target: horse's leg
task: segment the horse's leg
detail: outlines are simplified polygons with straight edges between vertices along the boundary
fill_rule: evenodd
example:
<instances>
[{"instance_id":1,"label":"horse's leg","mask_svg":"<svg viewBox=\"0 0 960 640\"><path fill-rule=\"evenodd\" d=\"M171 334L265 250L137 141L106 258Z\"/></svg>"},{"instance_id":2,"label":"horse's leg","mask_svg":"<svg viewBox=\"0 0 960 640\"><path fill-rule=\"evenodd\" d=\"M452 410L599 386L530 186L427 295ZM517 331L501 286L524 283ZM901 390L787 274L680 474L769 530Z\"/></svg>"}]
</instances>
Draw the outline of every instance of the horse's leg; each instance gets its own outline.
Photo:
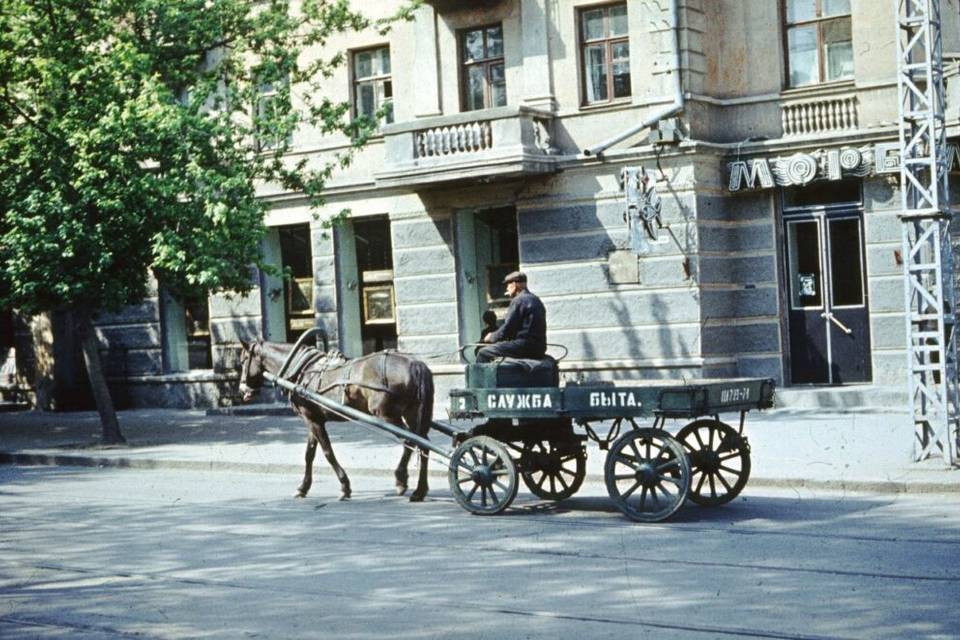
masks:
<instances>
[{"instance_id":1,"label":"horse's leg","mask_svg":"<svg viewBox=\"0 0 960 640\"><path fill-rule=\"evenodd\" d=\"M402 496L406 491L408 487L408 465L412 450L404 444L401 458L395 471L396 491L398 496ZM396 426L402 426L402 424Z\"/></svg>"},{"instance_id":2,"label":"horse's leg","mask_svg":"<svg viewBox=\"0 0 960 640\"><path fill-rule=\"evenodd\" d=\"M318 440L315 436L311 424L308 434L305 456L305 470L303 479L295 495L298 498L304 498L308 493L312 484L312 467L315 456Z\"/></svg>"},{"instance_id":3,"label":"horse's leg","mask_svg":"<svg viewBox=\"0 0 960 640\"><path fill-rule=\"evenodd\" d=\"M349 479L344 469L341 467L336 458L326 430L324 424L316 424L314 432L316 435L324 455L340 482L341 488L340 500L346 500L351 497L352 493Z\"/></svg>"},{"instance_id":4,"label":"horse's leg","mask_svg":"<svg viewBox=\"0 0 960 640\"><path fill-rule=\"evenodd\" d=\"M404 445L401 458L395 470L395 480L396 494L401 497L406 491L408 487L408 465L411 454L411 449ZM401 429L408 430L400 416L395 417L386 413L383 407L376 407L371 411L372 415L393 425Z\"/></svg>"},{"instance_id":5,"label":"horse's leg","mask_svg":"<svg viewBox=\"0 0 960 640\"><path fill-rule=\"evenodd\" d=\"M411 496L409 501L416 502L423 501L427 495L428 489L428 463L429 449L419 448L419 471L417 487ZM423 425L419 424L418 411L418 407L413 407L404 412L404 418L410 430L414 433L422 437L426 438L429 425ZM408 459L411 450L405 447L405 453ZM403 470L406 471L406 465Z\"/></svg>"},{"instance_id":6,"label":"horse's leg","mask_svg":"<svg viewBox=\"0 0 960 640\"><path fill-rule=\"evenodd\" d=\"M407 446L404 446L401 458L395 470L395 486L397 495L402 496L406 491L408 487L408 473L407 469L411 451ZM394 417L375 410L374 415L387 422L402 429L407 429L399 417Z\"/></svg>"}]
</instances>

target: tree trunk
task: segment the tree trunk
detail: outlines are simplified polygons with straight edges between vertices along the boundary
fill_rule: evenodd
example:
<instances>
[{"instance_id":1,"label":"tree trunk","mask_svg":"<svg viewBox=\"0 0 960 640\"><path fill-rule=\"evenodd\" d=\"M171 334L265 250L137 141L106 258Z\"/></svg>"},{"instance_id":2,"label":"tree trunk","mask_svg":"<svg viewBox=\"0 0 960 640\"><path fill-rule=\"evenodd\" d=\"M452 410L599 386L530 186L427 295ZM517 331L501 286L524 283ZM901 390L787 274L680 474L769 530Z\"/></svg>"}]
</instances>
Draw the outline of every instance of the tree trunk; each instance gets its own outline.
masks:
<instances>
[{"instance_id":1,"label":"tree trunk","mask_svg":"<svg viewBox=\"0 0 960 640\"><path fill-rule=\"evenodd\" d=\"M78 310L76 314L76 322L89 381L101 422L102 428L102 434L101 439L103 444L118 444L127 442L121 433L112 399L103 372L99 349L99 343L94 329L91 312L87 310Z\"/></svg>"}]
</instances>

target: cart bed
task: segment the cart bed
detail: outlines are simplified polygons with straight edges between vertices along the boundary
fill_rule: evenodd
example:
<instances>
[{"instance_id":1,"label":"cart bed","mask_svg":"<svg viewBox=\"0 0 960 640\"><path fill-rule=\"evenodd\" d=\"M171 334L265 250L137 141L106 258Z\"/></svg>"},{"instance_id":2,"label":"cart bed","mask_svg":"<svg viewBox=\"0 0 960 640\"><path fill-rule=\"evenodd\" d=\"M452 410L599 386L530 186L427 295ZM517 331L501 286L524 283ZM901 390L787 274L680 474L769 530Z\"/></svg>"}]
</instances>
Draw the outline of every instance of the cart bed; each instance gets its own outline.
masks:
<instances>
[{"instance_id":1,"label":"cart bed","mask_svg":"<svg viewBox=\"0 0 960 640\"><path fill-rule=\"evenodd\" d=\"M577 419L603 420L621 417L639 417L660 416L674 418L690 418L727 412L769 408L773 405L774 381L768 378L744 378L738 379L637 383L624 384L604 383L569 384L562 387L486 388L453 389L450 393L449 415L451 419L500 418L543 418L566 417Z\"/></svg>"}]
</instances>

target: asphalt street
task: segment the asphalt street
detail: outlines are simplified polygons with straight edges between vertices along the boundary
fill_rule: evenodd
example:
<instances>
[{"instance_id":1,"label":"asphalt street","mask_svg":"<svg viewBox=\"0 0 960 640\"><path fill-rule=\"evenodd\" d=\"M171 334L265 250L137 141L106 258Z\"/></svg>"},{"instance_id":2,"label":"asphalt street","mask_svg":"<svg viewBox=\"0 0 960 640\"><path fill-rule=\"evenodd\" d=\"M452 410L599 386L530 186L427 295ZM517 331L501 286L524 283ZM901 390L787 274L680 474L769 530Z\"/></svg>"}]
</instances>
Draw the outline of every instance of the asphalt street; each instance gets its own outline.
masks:
<instances>
[{"instance_id":1,"label":"asphalt street","mask_svg":"<svg viewBox=\"0 0 960 640\"><path fill-rule=\"evenodd\" d=\"M0 466L0 638L25 638L552 638L957 638L960 634L960 571L960 506L952 494L864 494L749 487L736 501L717 510L686 506L671 521L645 526L628 521L613 508L599 483L588 482L577 497L556 505L540 501L523 491L507 515L473 517L456 505L443 481L435 477L428 502L416 505L392 495L389 477L354 475L355 499L336 502L337 487L328 474L319 475L311 495L303 501L291 497L297 474L191 470Z\"/></svg>"}]
</instances>

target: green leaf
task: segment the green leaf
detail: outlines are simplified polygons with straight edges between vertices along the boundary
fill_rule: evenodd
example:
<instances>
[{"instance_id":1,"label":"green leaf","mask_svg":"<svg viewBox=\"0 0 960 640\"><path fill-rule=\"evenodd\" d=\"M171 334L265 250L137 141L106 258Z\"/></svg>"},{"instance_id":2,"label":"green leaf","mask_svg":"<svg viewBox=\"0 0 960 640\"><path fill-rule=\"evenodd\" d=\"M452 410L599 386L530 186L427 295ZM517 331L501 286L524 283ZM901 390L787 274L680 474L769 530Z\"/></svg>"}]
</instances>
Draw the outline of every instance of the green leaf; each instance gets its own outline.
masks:
<instances>
[{"instance_id":1,"label":"green leaf","mask_svg":"<svg viewBox=\"0 0 960 640\"><path fill-rule=\"evenodd\" d=\"M264 202L257 197L257 185L271 182L301 191L314 206L322 203L325 183L337 166L347 166L375 129L375 122L350 122L350 105L329 100L323 83L347 56L328 47L322 57L302 55L347 31L389 28L395 21L409 19L418 2L405 3L394 17L374 23L353 9L347 0L303 0L299 14L291 12L287 1L209 0L112 0L101 2L3 0L0 15L0 198L0 303L29 312L68 308L105 310L139 302L145 297L150 272L175 292L246 291L251 288L250 267L260 265L259 245L264 232ZM290 162L286 156L296 132L304 128L349 136L354 146L327 163ZM268 108L258 109L267 83L273 89Z\"/></svg>"}]
</instances>

